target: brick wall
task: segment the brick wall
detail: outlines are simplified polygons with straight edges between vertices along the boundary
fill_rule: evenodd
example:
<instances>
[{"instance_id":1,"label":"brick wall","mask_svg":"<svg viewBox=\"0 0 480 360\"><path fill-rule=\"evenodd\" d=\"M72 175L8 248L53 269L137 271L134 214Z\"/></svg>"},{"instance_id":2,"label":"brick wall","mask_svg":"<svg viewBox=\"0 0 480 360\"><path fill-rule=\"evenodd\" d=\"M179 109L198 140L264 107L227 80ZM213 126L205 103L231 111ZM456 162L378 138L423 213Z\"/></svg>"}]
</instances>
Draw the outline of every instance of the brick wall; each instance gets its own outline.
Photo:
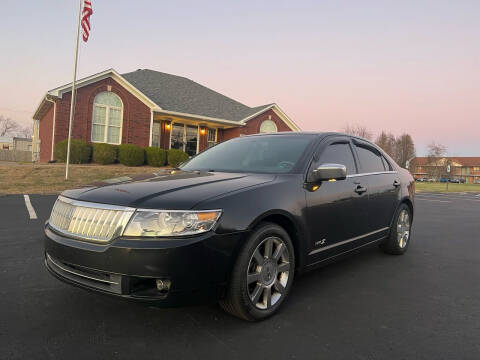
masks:
<instances>
[{"instance_id":1,"label":"brick wall","mask_svg":"<svg viewBox=\"0 0 480 360\"><path fill-rule=\"evenodd\" d=\"M206 149L208 145L208 128L204 126L202 126L200 127L199 136L199 151L202 151ZM202 128L203 130L203 135L202 132Z\"/></svg>"},{"instance_id":2,"label":"brick wall","mask_svg":"<svg viewBox=\"0 0 480 360\"><path fill-rule=\"evenodd\" d=\"M104 91L110 90L120 97L123 103L123 116L122 143L126 143L135 144L144 147L149 146L150 124L150 109L133 95L111 78L108 78L89 85L79 88L76 94L76 100L73 125L72 130L72 138L80 139L89 142L91 141L91 127L94 99L97 94ZM71 92L63 94L62 98L57 100L55 127L55 137L54 142L57 143L67 138L68 132ZM51 130L53 115L53 105L50 110L40 121L40 136L41 142L40 159L41 163L50 160L51 138Z\"/></svg>"}]
</instances>

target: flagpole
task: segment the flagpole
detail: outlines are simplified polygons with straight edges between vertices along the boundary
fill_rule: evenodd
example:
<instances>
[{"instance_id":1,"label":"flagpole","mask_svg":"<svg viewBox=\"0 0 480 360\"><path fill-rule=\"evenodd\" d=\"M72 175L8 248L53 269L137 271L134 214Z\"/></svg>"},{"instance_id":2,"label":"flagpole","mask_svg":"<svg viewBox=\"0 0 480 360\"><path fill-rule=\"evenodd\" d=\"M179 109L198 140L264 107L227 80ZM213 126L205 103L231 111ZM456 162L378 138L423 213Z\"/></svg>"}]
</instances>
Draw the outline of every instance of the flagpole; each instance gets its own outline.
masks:
<instances>
[{"instance_id":1,"label":"flagpole","mask_svg":"<svg viewBox=\"0 0 480 360\"><path fill-rule=\"evenodd\" d=\"M65 180L68 180L69 172L70 154L71 140L72 126L73 118L75 103L75 89L77 72L78 52L79 39L81 16L82 4L82 0L79 0L79 11L77 28L76 39L75 53L74 60L74 68L72 85L71 100L70 113L69 124L68 137L67 152L66 163L65 176Z\"/></svg>"}]
</instances>

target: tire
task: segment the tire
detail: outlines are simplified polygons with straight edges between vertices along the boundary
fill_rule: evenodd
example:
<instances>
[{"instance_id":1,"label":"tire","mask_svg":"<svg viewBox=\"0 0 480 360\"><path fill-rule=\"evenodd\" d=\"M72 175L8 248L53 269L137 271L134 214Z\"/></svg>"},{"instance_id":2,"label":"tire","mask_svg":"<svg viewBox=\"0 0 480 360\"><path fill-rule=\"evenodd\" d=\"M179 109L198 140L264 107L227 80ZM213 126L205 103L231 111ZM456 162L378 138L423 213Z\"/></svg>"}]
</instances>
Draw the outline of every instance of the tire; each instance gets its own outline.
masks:
<instances>
[{"instance_id":1,"label":"tire","mask_svg":"<svg viewBox=\"0 0 480 360\"><path fill-rule=\"evenodd\" d=\"M397 210L395 216L390 232L388 239L379 246L385 253L395 255L402 255L407 251L410 241L412 218L411 211L409 207L404 203L402 203Z\"/></svg>"},{"instance_id":2,"label":"tire","mask_svg":"<svg viewBox=\"0 0 480 360\"><path fill-rule=\"evenodd\" d=\"M232 272L231 279L228 285L225 298L220 300L221 307L227 312L239 318L249 321L257 321L265 319L275 314L290 292L293 281L295 267L294 250L291 240L287 232L281 227L272 223L263 222L256 227L241 250L238 256Z\"/></svg>"}]
</instances>

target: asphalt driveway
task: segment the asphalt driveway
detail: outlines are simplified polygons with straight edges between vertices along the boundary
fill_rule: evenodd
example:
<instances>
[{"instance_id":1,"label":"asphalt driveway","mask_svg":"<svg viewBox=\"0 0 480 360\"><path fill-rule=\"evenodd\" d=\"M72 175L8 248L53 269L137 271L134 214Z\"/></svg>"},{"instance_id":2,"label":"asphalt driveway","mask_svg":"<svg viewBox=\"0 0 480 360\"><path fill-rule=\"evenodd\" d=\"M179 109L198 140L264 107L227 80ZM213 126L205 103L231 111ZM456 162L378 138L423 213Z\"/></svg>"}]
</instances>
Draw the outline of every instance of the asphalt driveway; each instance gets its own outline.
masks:
<instances>
[{"instance_id":1,"label":"asphalt driveway","mask_svg":"<svg viewBox=\"0 0 480 360\"><path fill-rule=\"evenodd\" d=\"M405 256L387 256L374 247L342 261L297 278L291 295L278 315L261 323L246 323L223 313L216 305L170 309L161 309L92 293L62 283L49 275L43 265L42 227L55 200L54 196L29 196L31 208L38 219L33 218L22 195L0 197L0 359L246 359L480 359L480 197L473 194L419 194L417 199L412 242Z\"/></svg>"}]
</instances>

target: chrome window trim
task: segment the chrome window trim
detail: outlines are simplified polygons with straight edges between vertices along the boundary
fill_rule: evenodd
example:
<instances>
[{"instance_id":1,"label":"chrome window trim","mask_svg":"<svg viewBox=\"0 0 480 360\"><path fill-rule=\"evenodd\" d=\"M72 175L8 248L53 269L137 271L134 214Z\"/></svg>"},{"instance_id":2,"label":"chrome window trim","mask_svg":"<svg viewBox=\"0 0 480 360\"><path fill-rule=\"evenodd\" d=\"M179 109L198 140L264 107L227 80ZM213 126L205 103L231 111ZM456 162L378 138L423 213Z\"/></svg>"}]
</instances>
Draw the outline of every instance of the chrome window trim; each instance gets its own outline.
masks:
<instances>
[{"instance_id":1,"label":"chrome window trim","mask_svg":"<svg viewBox=\"0 0 480 360\"><path fill-rule=\"evenodd\" d=\"M340 242L323 247L316 249L311 251L308 255L312 255L317 253L334 247L339 246L367 237L378 233L389 229L389 227L385 227L380 229L379 229L365 234L348 239Z\"/></svg>"},{"instance_id":2,"label":"chrome window trim","mask_svg":"<svg viewBox=\"0 0 480 360\"><path fill-rule=\"evenodd\" d=\"M395 171L383 171L381 172L375 172L365 173L353 174L347 175L347 178L357 177L364 176L372 175L389 174L396 174L399 172Z\"/></svg>"}]
</instances>

